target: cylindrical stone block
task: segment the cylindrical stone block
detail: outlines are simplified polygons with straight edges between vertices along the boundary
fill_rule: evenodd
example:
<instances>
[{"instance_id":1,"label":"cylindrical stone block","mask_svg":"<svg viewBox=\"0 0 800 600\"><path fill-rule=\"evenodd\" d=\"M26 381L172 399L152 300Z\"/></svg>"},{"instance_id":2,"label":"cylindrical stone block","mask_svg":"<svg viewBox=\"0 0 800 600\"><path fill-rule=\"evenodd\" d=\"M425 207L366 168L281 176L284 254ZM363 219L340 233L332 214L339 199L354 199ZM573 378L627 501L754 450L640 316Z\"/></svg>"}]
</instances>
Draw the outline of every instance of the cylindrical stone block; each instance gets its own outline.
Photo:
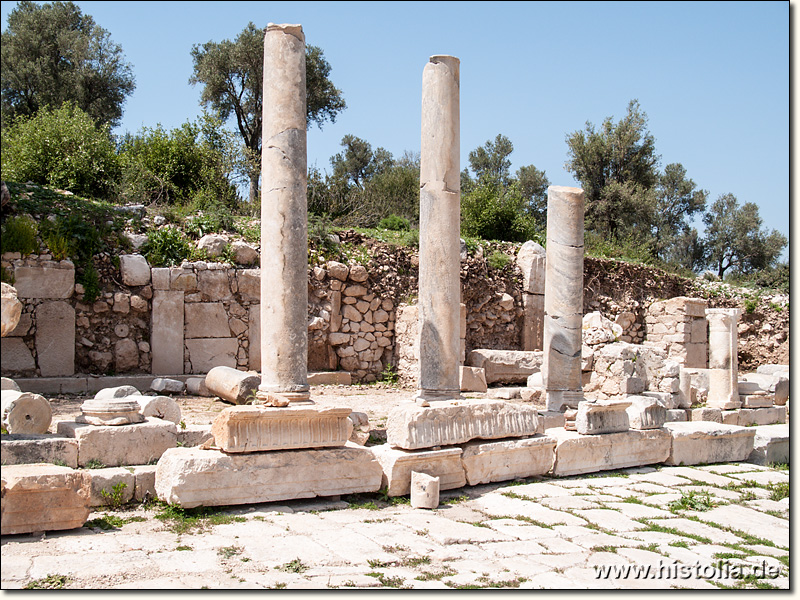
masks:
<instances>
[{"instance_id":1,"label":"cylindrical stone block","mask_svg":"<svg viewBox=\"0 0 800 600\"><path fill-rule=\"evenodd\" d=\"M437 508L439 504L440 484L440 478L431 476L420 472L412 471L411 476L410 501L413 508L420 508L433 509Z\"/></svg>"},{"instance_id":2,"label":"cylindrical stone block","mask_svg":"<svg viewBox=\"0 0 800 600\"><path fill-rule=\"evenodd\" d=\"M544 305L543 362L542 368L543 380L548 398L548 410L561 410L565 402L574 407L582 397L581 362L583 301L584 192L578 188L551 186L548 190L547 245Z\"/></svg>"},{"instance_id":3,"label":"cylindrical stone block","mask_svg":"<svg viewBox=\"0 0 800 600\"><path fill-rule=\"evenodd\" d=\"M309 394L307 375L307 170L305 40L301 25L278 25L270 23L267 27L264 42L262 162L261 223L261 379L260 392L280 394L294 401L308 400Z\"/></svg>"},{"instance_id":4,"label":"cylindrical stone block","mask_svg":"<svg viewBox=\"0 0 800 600\"><path fill-rule=\"evenodd\" d=\"M38 394L13 390L2 390L1 403L2 423L10 434L43 434L47 432L52 420L52 411L49 400Z\"/></svg>"},{"instance_id":5,"label":"cylindrical stone block","mask_svg":"<svg viewBox=\"0 0 800 600\"><path fill-rule=\"evenodd\" d=\"M420 399L425 400L459 398L460 318L460 134L459 59L449 56L432 56L423 71L422 100L420 182L420 260L419 275Z\"/></svg>"},{"instance_id":6,"label":"cylindrical stone block","mask_svg":"<svg viewBox=\"0 0 800 600\"><path fill-rule=\"evenodd\" d=\"M707 406L725 410L734 409L741 407L738 388L738 323L739 309L706 309L706 316L709 326L708 342L709 346L709 388Z\"/></svg>"},{"instance_id":7,"label":"cylindrical stone block","mask_svg":"<svg viewBox=\"0 0 800 600\"><path fill-rule=\"evenodd\" d=\"M205 377L205 388L212 394L228 402L238 405L243 405L250 401L254 400L254 395L260 384L260 378L255 374L238 370L227 366L218 366L211 369Z\"/></svg>"}]
</instances>

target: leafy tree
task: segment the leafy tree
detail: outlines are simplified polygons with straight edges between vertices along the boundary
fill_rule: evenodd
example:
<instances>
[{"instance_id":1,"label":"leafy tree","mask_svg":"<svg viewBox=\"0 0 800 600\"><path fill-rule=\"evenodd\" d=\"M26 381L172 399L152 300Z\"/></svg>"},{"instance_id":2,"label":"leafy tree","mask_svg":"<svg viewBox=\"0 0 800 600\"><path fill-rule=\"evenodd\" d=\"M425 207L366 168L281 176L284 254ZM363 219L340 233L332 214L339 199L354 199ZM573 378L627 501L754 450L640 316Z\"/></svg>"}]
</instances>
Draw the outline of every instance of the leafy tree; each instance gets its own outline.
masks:
<instances>
[{"instance_id":1,"label":"leafy tree","mask_svg":"<svg viewBox=\"0 0 800 600\"><path fill-rule=\"evenodd\" d=\"M567 136L568 160L565 166L581 184L585 194L586 216L586 228L616 237L649 230L655 203L653 190L658 181L657 166L660 158L655 152L655 140L647 129L647 116L640 108L638 101L634 100L629 103L626 115L616 125L611 117L605 119L599 131L588 121L584 131L577 131Z\"/></svg>"},{"instance_id":2,"label":"leafy tree","mask_svg":"<svg viewBox=\"0 0 800 600\"><path fill-rule=\"evenodd\" d=\"M353 186L363 189L366 182L375 175L387 169L393 162L391 153L380 147L373 152L371 145L367 141L347 133L340 142L345 151L335 154L330 160L333 171L333 178L339 180L349 187Z\"/></svg>"},{"instance_id":3,"label":"leafy tree","mask_svg":"<svg viewBox=\"0 0 800 600\"><path fill-rule=\"evenodd\" d=\"M260 170L263 90L263 51L264 31L250 22L234 41L210 42L193 46L191 53L194 65L193 75L188 79L191 84L203 84L201 104L217 113L224 120L235 116L238 131L243 141L250 187L249 196L251 204L257 200ZM309 126L313 121L321 128L326 121L334 122L336 117L346 106L340 90L333 85L329 78L331 67L318 47L306 46L307 117Z\"/></svg>"},{"instance_id":4,"label":"leafy tree","mask_svg":"<svg viewBox=\"0 0 800 600\"><path fill-rule=\"evenodd\" d=\"M660 174L656 190L656 203L652 218L652 230L653 240L652 249L654 257L670 263L691 269L697 258L696 244L692 240L697 240L697 232L691 233L692 229L689 224L689 218L705 209L708 192L704 190L697 190L695 182L687 178L685 169L680 163L672 163L665 167L663 174Z\"/></svg>"},{"instance_id":5,"label":"leafy tree","mask_svg":"<svg viewBox=\"0 0 800 600\"><path fill-rule=\"evenodd\" d=\"M47 185L69 190L79 194L102 198L107 198L112 195L121 173L119 160L109 134L108 125L99 126L80 108L69 102L56 109L42 108L31 119L20 116L2 130L2 150L0 154L2 179L19 182L32 181L41 185Z\"/></svg>"},{"instance_id":6,"label":"leafy tree","mask_svg":"<svg viewBox=\"0 0 800 600\"><path fill-rule=\"evenodd\" d=\"M735 273L748 274L773 266L788 242L787 238L776 230L768 231L761 229L762 223L757 205L748 202L740 206L736 197L731 194L724 194L717 199L703 217L706 230L704 241L707 251L705 264L715 269L721 279L730 268Z\"/></svg>"},{"instance_id":7,"label":"leafy tree","mask_svg":"<svg viewBox=\"0 0 800 600\"><path fill-rule=\"evenodd\" d=\"M396 160L389 151L380 147L374 150L369 142L352 135L345 135L340 142L344 150L330 158L332 175L324 175L315 167L310 167L308 175L308 206L310 214L327 215L341 225L364 227L374 227L384 218L392 214L417 223L419 216L419 156L408 153Z\"/></svg>"},{"instance_id":8,"label":"leafy tree","mask_svg":"<svg viewBox=\"0 0 800 600\"><path fill-rule=\"evenodd\" d=\"M516 172L516 179L520 193L526 202L525 208L527 213L535 219L539 224L546 224L547 206L547 190L550 183L544 171L538 169L532 165L527 165L519 168Z\"/></svg>"},{"instance_id":9,"label":"leafy tree","mask_svg":"<svg viewBox=\"0 0 800 600\"><path fill-rule=\"evenodd\" d=\"M532 165L520 167L512 177L510 170L511 164L509 157L513 151L513 143L504 135L498 134L494 140L489 140L482 146L470 152L468 156L470 168L475 175L475 180L470 174L470 170L465 168L461 174L462 211L487 203L487 207L495 216L482 220L477 214L467 218L467 230L485 229L488 235L491 230L492 239L517 239L520 231L532 231L531 227L542 229L546 221L547 191L549 183L545 173ZM516 228L508 232L505 237L496 237L500 231L487 224L495 219L499 219ZM521 219L513 219L509 211L512 206L521 212ZM488 195L493 193L497 195L490 203ZM477 222L484 222L486 226L477 226ZM462 218L462 227L465 222Z\"/></svg>"},{"instance_id":10,"label":"leafy tree","mask_svg":"<svg viewBox=\"0 0 800 600\"><path fill-rule=\"evenodd\" d=\"M83 14L73 2L53 2L40 5L23 0L9 13L7 30L3 32L0 47L0 95L2 99L3 125L10 123L17 115L31 116L45 106L57 108L67 101L72 101L98 124L119 124L125 98L133 92L135 85L131 65L125 62L121 47L112 41L108 32L96 24L91 16Z\"/></svg>"},{"instance_id":11,"label":"leafy tree","mask_svg":"<svg viewBox=\"0 0 800 600\"><path fill-rule=\"evenodd\" d=\"M507 158L513 151L513 143L505 136L499 133L493 141L488 141L482 146L470 152L468 156L470 167L475 174L477 179L496 183L504 187L510 183L510 171L511 161Z\"/></svg>"}]
</instances>

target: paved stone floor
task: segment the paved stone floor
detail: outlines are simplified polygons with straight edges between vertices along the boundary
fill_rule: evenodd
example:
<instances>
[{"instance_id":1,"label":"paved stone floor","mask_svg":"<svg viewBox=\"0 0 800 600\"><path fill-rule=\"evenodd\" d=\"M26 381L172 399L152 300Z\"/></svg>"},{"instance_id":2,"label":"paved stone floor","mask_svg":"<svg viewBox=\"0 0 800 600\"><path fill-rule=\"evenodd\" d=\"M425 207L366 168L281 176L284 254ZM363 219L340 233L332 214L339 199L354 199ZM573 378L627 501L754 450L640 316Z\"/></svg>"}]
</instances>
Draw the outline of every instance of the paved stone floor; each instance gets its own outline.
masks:
<instances>
[{"instance_id":1,"label":"paved stone floor","mask_svg":"<svg viewBox=\"0 0 800 600\"><path fill-rule=\"evenodd\" d=\"M387 499L378 494L234 507L181 517L158 505L92 513L88 525L72 531L2 537L2 588L49 587L92 589L412 588L417 589L481 588L562 589L789 588L789 470L745 464L722 464L693 467L647 467L559 479L542 478L444 491L438 510L412 509L407 498Z\"/></svg>"}]
</instances>

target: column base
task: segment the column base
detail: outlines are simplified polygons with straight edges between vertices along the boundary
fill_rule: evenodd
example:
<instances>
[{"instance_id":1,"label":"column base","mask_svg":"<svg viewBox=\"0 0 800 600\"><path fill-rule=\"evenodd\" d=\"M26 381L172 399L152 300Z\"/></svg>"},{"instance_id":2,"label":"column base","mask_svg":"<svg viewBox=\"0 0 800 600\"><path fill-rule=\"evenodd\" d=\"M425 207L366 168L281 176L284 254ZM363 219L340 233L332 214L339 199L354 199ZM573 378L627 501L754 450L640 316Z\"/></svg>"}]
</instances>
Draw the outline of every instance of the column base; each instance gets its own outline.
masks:
<instances>
[{"instance_id":1,"label":"column base","mask_svg":"<svg viewBox=\"0 0 800 600\"><path fill-rule=\"evenodd\" d=\"M268 406L275 406L279 407L298 404L315 404L310 398L310 391L304 391L278 392L264 389L260 385L255 395L257 403L264 404Z\"/></svg>"},{"instance_id":2,"label":"column base","mask_svg":"<svg viewBox=\"0 0 800 600\"><path fill-rule=\"evenodd\" d=\"M546 390L546 405L548 411L564 412L567 408L577 409L578 403L584 400L584 395L582 390L577 391L571 390Z\"/></svg>"},{"instance_id":3,"label":"column base","mask_svg":"<svg viewBox=\"0 0 800 600\"><path fill-rule=\"evenodd\" d=\"M423 390L418 390L418 392L414 399L415 403L421 406L430 406L429 401L443 401L462 400L463 397L458 389L448 390Z\"/></svg>"}]
</instances>

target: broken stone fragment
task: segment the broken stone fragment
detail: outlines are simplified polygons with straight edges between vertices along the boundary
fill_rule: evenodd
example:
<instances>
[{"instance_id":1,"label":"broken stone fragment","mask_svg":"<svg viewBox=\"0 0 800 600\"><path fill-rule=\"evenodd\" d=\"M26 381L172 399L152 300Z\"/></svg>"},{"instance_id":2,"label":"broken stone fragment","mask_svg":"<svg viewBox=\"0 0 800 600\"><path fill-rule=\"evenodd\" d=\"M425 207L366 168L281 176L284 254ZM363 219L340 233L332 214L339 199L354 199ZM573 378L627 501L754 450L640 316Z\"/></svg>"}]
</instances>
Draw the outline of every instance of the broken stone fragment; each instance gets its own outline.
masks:
<instances>
[{"instance_id":1,"label":"broken stone fragment","mask_svg":"<svg viewBox=\"0 0 800 600\"><path fill-rule=\"evenodd\" d=\"M241 371L228 366L216 366L209 371L205 378L205 386L210 393L217 396L223 400L238 405L243 405L255 400L255 394L261 381L260 377L257 373Z\"/></svg>"},{"instance_id":2,"label":"broken stone fragment","mask_svg":"<svg viewBox=\"0 0 800 600\"><path fill-rule=\"evenodd\" d=\"M414 508L419 508L434 509L438 507L439 503L440 482L439 478L415 471L411 473L411 491L410 495L411 505Z\"/></svg>"}]
</instances>

